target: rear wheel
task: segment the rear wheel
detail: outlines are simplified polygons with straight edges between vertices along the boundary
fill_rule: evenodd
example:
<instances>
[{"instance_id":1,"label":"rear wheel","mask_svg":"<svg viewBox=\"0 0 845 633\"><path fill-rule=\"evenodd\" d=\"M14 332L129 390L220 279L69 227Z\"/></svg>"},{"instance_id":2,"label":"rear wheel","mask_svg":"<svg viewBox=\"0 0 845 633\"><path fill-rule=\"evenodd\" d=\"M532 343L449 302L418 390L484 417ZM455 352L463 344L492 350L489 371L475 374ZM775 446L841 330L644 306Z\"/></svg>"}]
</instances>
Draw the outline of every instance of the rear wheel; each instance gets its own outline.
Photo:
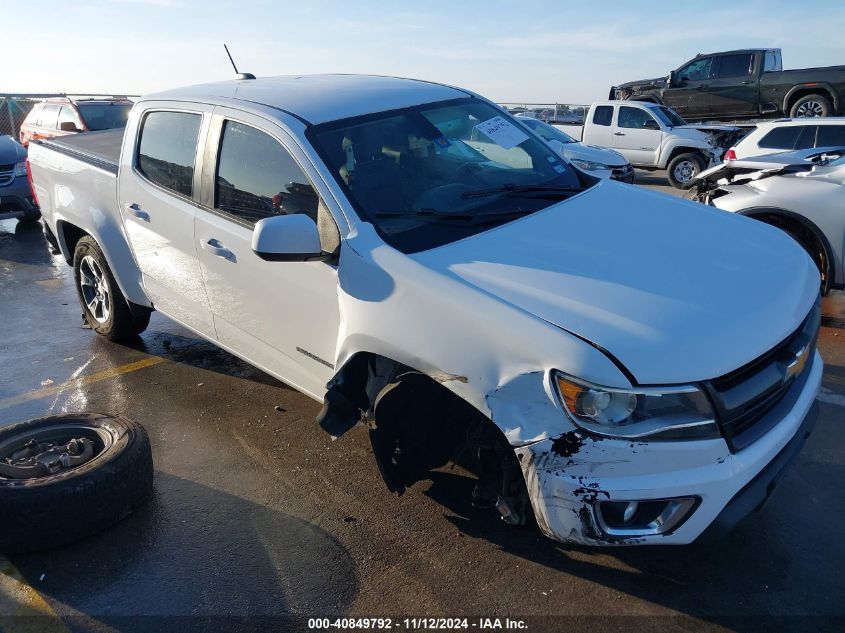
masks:
<instances>
[{"instance_id":1,"label":"rear wheel","mask_svg":"<svg viewBox=\"0 0 845 633\"><path fill-rule=\"evenodd\" d=\"M667 166L667 176L670 183L673 187L681 189L688 189L693 185L694 180L698 173L702 171L704 163L700 155L691 152L680 154L672 159Z\"/></svg>"},{"instance_id":2,"label":"rear wheel","mask_svg":"<svg viewBox=\"0 0 845 633\"><path fill-rule=\"evenodd\" d=\"M830 101L827 97L820 94L809 94L798 99L792 106L790 110L790 116L794 118L810 118L831 116L833 111L832 105Z\"/></svg>"},{"instance_id":3,"label":"rear wheel","mask_svg":"<svg viewBox=\"0 0 845 633\"><path fill-rule=\"evenodd\" d=\"M133 338L145 330L148 325L151 311L147 307L131 305L122 294L99 246L93 238L87 235L80 238L75 247L73 263L75 282L85 321L94 331L110 340L118 341Z\"/></svg>"}]
</instances>

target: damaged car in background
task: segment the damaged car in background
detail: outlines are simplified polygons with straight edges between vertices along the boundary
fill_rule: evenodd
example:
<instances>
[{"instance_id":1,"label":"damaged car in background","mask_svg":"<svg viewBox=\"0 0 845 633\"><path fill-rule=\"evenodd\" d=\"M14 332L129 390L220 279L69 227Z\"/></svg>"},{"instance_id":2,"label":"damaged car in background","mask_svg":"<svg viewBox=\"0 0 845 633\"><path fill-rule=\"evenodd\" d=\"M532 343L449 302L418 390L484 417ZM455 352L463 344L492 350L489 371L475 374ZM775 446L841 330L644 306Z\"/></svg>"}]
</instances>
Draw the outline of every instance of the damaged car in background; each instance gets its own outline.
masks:
<instances>
[{"instance_id":1,"label":"damaged car in background","mask_svg":"<svg viewBox=\"0 0 845 633\"><path fill-rule=\"evenodd\" d=\"M543 533L561 541L593 545L683 544L728 527L760 505L812 429L823 364L815 346L820 320L818 277L814 263L792 239L766 224L590 175L551 150L544 140L489 100L461 88L391 77L327 75L235 80L142 97L133 108L126 130L33 143L29 154L34 186L48 228L73 272L85 318L96 333L115 341L142 333L154 308L324 404L317 422L335 438L362 424L367 427L377 465L389 489L399 494L436 468L477 450L480 471L472 502L498 511L507 523L522 524L534 517Z\"/></svg>"},{"instance_id":2,"label":"damaged car in background","mask_svg":"<svg viewBox=\"0 0 845 633\"><path fill-rule=\"evenodd\" d=\"M829 290L845 288L845 269L843 265L843 245L845 241L845 146L825 148L815 148L730 161L701 173L689 197L694 200L759 220L782 229L796 240L816 263L820 276L822 294L827 294Z\"/></svg>"}]
</instances>

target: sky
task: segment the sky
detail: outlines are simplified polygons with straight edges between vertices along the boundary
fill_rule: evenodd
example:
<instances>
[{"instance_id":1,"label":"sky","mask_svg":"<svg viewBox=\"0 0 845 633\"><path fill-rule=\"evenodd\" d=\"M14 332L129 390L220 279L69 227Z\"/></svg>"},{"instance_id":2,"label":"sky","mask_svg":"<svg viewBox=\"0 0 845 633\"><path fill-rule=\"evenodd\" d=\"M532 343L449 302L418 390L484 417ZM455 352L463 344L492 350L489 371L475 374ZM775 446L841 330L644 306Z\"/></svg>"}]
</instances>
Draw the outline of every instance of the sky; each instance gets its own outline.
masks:
<instances>
[{"instance_id":1,"label":"sky","mask_svg":"<svg viewBox=\"0 0 845 633\"><path fill-rule=\"evenodd\" d=\"M4 49L15 60L0 71L0 92L40 92L142 94L184 85L229 79L233 73L222 45L227 42L240 69L261 76L331 72L384 74L431 80L468 88L499 102L586 103L605 98L612 84L664 75L697 53L751 47L782 47L785 68L845 64L845 2L841 0L790 1L762 0L688 2L535 0L420 0L416 2L356 0L239 0L0 0Z\"/></svg>"}]
</instances>

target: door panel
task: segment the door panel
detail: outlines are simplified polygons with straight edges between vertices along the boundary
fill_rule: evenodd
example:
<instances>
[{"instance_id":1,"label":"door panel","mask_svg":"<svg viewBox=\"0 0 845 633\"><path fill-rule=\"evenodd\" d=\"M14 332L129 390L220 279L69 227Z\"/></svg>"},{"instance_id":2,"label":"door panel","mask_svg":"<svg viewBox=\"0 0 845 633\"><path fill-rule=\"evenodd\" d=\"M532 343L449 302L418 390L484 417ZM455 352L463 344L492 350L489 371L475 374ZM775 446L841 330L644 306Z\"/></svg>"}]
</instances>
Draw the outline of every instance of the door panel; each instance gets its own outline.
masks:
<instances>
[{"instance_id":1,"label":"door panel","mask_svg":"<svg viewBox=\"0 0 845 633\"><path fill-rule=\"evenodd\" d=\"M648 129L643 126L649 121L657 123L655 119L644 109L633 106L620 106L613 127L614 147L634 165L655 165L659 153L662 140L662 134L661 130Z\"/></svg>"},{"instance_id":2,"label":"door panel","mask_svg":"<svg viewBox=\"0 0 845 633\"><path fill-rule=\"evenodd\" d=\"M725 55L715 58L713 69L713 77L710 83L710 108L715 116L752 114L757 112L757 101L758 83L753 69L754 56L750 52L741 54Z\"/></svg>"},{"instance_id":3,"label":"door panel","mask_svg":"<svg viewBox=\"0 0 845 633\"><path fill-rule=\"evenodd\" d=\"M713 57L707 57L694 60L676 72L674 85L666 88L663 94L664 104L674 109L684 117L706 115L710 113L710 96L707 91L711 80Z\"/></svg>"},{"instance_id":4,"label":"door panel","mask_svg":"<svg viewBox=\"0 0 845 633\"><path fill-rule=\"evenodd\" d=\"M327 382L333 375L339 325L337 268L324 262L274 262L261 259L251 249L254 223L264 217L286 213L304 213L316 219L319 205L322 214L328 212L318 196L325 198L323 186L307 159L282 129L256 117L217 107L208 139L207 155L217 157L218 164L209 166L204 178L205 203L214 210L202 209L196 217L195 238L218 338L221 343L275 375L316 397L322 397Z\"/></svg>"},{"instance_id":5,"label":"door panel","mask_svg":"<svg viewBox=\"0 0 845 633\"><path fill-rule=\"evenodd\" d=\"M198 208L193 196L200 180L195 167L198 148L204 132L202 108L179 112L160 110L152 106L142 116L138 157L123 155L119 178L119 195L125 228L143 279L145 290L155 307L205 336L215 337L213 321L198 262L194 236L194 219ZM206 108L205 118L210 117L210 108Z\"/></svg>"}]
</instances>

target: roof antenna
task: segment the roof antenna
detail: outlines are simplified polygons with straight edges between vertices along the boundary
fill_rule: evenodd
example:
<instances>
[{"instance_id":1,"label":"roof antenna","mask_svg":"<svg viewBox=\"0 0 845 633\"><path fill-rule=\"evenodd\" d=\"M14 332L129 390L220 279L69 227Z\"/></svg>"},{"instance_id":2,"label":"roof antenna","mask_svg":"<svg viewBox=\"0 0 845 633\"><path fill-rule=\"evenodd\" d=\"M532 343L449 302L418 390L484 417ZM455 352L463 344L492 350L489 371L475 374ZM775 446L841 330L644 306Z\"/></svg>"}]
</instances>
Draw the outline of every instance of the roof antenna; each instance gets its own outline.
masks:
<instances>
[{"instance_id":1,"label":"roof antenna","mask_svg":"<svg viewBox=\"0 0 845 633\"><path fill-rule=\"evenodd\" d=\"M237 80L253 80L257 77L250 73L240 73L237 68L233 59L226 44L224 42L224 48L236 73L235 78Z\"/></svg>"}]
</instances>

